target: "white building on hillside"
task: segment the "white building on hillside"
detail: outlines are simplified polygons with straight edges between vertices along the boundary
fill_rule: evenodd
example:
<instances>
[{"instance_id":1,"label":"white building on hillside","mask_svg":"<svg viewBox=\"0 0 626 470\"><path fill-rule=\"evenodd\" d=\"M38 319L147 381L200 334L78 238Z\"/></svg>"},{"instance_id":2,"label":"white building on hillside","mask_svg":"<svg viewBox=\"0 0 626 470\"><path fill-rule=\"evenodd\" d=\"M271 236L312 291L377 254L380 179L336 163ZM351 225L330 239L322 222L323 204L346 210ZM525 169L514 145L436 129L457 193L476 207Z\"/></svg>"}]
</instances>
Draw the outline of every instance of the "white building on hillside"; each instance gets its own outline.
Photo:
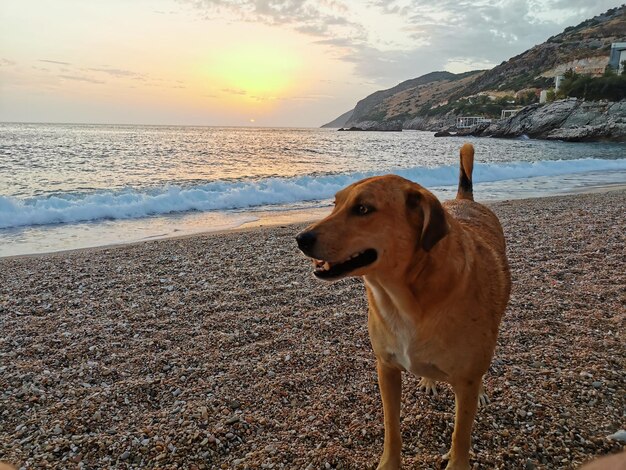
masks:
<instances>
[{"instance_id":1,"label":"white building on hillside","mask_svg":"<svg viewBox=\"0 0 626 470\"><path fill-rule=\"evenodd\" d=\"M559 75L555 76L555 92L559 90L561 84L564 79L564 76L562 75Z\"/></svg>"},{"instance_id":2,"label":"white building on hillside","mask_svg":"<svg viewBox=\"0 0 626 470\"><path fill-rule=\"evenodd\" d=\"M620 74L621 74L624 68L623 64L626 60L626 42L619 42L611 44L611 48L609 61L609 65Z\"/></svg>"},{"instance_id":3,"label":"white building on hillside","mask_svg":"<svg viewBox=\"0 0 626 470\"><path fill-rule=\"evenodd\" d=\"M481 116L471 116L467 117L457 117L456 123L456 127L459 129L471 128L479 124L486 123L491 123L491 119L486 118Z\"/></svg>"},{"instance_id":4,"label":"white building on hillside","mask_svg":"<svg viewBox=\"0 0 626 470\"><path fill-rule=\"evenodd\" d=\"M517 109L503 109L501 112L501 120L507 119L517 114L521 108Z\"/></svg>"}]
</instances>

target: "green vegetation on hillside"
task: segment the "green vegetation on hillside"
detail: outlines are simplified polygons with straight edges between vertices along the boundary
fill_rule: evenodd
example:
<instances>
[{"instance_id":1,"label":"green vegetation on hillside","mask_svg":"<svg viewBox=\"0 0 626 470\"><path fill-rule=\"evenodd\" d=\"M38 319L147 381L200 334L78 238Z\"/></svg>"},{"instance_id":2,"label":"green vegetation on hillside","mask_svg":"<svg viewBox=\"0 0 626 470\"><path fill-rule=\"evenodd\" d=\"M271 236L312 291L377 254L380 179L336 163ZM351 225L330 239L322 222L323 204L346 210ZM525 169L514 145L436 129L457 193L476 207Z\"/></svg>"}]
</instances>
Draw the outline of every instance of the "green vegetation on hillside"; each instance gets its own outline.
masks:
<instances>
[{"instance_id":1,"label":"green vegetation on hillside","mask_svg":"<svg viewBox=\"0 0 626 470\"><path fill-rule=\"evenodd\" d=\"M564 74L564 79L557 94L557 98L574 97L589 100L600 100L619 101L626 98L626 73L618 75L610 69L608 69L602 77L592 77L588 75L580 75L570 70Z\"/></svg>"},{"instance_id":2,"label":"green vegetation on hillside","mask_svg":"<svg viewBox=\"0 0 626 470\"><path fill-rule=\"evenodd\" d=\"M443 106L432 108L428 105L424 106L418 113L418 115L432 116L445 114L451 112L457 115L472 116L481 116L491 118L499 118L502 110L518 106L525 106L537 102L538 98L534 92L530 91L516 98L509 95L492 100L488 96L484 95L468 98L464 98L454 101Z\"/></svg>"},{"instance_id":3,"label":"green vegetation on hillside","mask_svg":"<svg viewBox=\"0 0 626 470\"><path fill-rule=\"evenodd\" d=\"M554 80L553 78L543 77L539 76L541 72L534 70L523 74L516 76L511 79L503 81L501 85L498 86L498 89L507 90L519 90L525 88L546 88L552 85Z\"/></svg>"}]
</instances>

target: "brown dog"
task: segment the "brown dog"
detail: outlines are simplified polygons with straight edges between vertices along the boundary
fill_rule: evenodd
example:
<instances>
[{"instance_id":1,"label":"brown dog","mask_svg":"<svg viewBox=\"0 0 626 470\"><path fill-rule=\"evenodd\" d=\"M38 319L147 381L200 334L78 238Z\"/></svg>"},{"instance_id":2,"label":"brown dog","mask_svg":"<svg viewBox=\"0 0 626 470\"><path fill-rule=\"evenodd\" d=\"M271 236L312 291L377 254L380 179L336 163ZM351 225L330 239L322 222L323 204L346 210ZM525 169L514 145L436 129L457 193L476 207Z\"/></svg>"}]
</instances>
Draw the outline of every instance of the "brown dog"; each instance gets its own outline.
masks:
<instances>
[{"instance_id":1,"label":"brown dog","mask_svg":"<svg viewBox=\"0 0 626 470\"><path fill-rule=\"evenodd\" d=\"M482 389L482 377L488 369L494 352L500 321L509 299L510 277L502 229L496 216L486 207L473 201L471 180L474 150L470 144L465 144L459 153L461 162L459 188L456 200L440 203L433 194L421 186L398 176L390 175L365 179L337 192L334 211L323 220L307 228L296 237L300 249L314 260L316 278L334 280L349 276L363 276L369 303L368 328L377 363L378 377L383 404L385 432L384 448L378 469L398 469L401 464L400 404L401 400L401 372L406 371L422 377L421 387L432 389L435 381L446 381L453 387L456 401L455 425L447 469L469 469L469 455L472 427Z\"/></svg>"}]
</instances>

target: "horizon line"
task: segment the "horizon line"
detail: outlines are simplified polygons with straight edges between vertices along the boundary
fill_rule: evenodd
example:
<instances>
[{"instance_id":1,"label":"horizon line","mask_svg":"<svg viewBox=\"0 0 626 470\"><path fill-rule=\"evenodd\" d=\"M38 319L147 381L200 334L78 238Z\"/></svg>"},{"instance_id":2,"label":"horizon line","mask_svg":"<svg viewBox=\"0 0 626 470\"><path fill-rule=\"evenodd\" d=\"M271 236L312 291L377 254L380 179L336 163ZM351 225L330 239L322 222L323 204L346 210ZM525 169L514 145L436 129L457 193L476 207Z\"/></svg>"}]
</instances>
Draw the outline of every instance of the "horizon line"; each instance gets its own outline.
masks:
<instances>
[{"instance_id":1,"label":"horizon line","mask_svg":"<svg viewBox=\"0 0 626 470\"><path fill-rule=\"evenodd\" d=\"M0 124L28 124L51 125L106 126L134 126L157 127L196 127L219 128L269 128L308 129L319 129L323 126L297 126L279 125L275 126L257 125L221 125L199 124L158 124L136 123L117 123L95 122L77 122L33 121L6 121L0 120Z\"/></svg>"}]
</instances>

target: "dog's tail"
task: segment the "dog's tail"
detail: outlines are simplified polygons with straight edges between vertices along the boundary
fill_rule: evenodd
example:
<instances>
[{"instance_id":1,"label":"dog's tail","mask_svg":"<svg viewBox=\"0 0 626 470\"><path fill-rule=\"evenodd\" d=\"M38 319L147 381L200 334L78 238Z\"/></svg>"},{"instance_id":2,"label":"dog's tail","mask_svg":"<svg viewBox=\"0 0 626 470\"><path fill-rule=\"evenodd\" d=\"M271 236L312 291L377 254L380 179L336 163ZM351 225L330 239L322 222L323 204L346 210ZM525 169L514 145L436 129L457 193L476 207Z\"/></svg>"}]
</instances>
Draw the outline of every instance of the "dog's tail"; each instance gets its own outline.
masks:
<instances>
[{"instance_id":1,"label":"dog's tail","mask_svg":"<svg viewBox=\"0 0 626 470\"><path fill-rule=\"evenodd\" d=\"M474 158L474 149L473 145L469 143L465 143L460 150L460 170L458 190L456 199L463 199L474 200L473 195L472 173Z\"/></svg>"}]
</instances>

